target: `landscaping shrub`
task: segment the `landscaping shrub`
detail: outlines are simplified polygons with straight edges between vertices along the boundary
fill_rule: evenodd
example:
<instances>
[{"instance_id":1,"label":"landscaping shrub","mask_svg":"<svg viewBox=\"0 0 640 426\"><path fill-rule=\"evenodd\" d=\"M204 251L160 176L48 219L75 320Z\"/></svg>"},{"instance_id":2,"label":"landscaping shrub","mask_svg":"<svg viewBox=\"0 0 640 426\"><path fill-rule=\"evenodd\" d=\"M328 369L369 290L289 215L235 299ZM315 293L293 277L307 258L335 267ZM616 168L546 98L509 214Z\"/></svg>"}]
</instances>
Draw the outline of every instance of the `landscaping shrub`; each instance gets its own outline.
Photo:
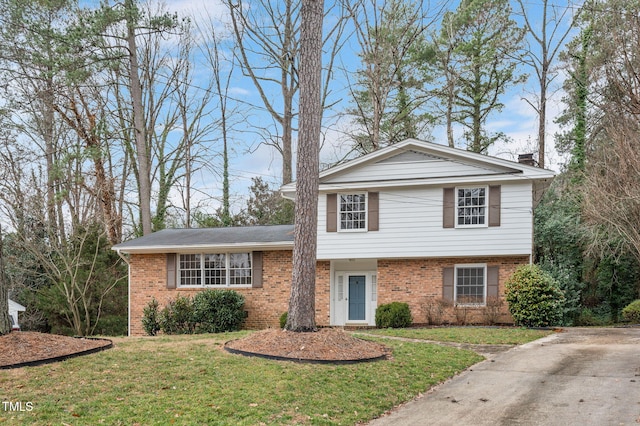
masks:
<instances>
[{"instance_id":1,"label":"landscaping shrub","mask_svg":"<svg viewBox=\"0 0 640 426\"><path fill-rule=\"evenodd\" d=\"M193 311L193 306L190 298L181 296L179 296L174 300L169 302L169 304L161 311L160 318L160 326L162 331L166 334L192 334L195 330L195 325Z\"/></svg>"},{"instance_id":2,"label":"landscaping shrub","mask_svg":"<svg viewBox=\"0 0 640 426\"><path fill-rule=\"evenodd\" d=\"M513 275L506 281L506 299L509 305L509 310L517 325L532 327L540 327L558 325L562 322L565 298L563 293L556 281L536 265L524 265L517 268Z\"/></svg>"},{"instance_id":3,"label":"landscaping shrub","mask_svg":"<svg viewBox=\"0 0 640 426\"><path fill-rule=\"evenodd\" d=\"M633 323L640 323L640 299L639 299L632 302L628 305L622 310L622 315L624 319Z\"/></svg>"},{"instance_id":4,"label":"landscaping shrub","mask_svg":"<svg viewBox=\"0 0 640 426\"><path fill-rule=\"evenodd\" d=\"M147 305L143 310L143 316L142 321L143 327L148 336L155 336L161 328L160 323L160 318L159 303L154 297Z\"/></svg>"},{"instance_id":5,"label":"landscaping shrub","mask_svg":"<svg viewBox=\"0 0 640 426\"><path fill-rule=\"evenodd\" d=\"M494 325L498 323L502 312L502 308L504 304L503 300L498 297L487 297L485 306L483 307L482 312L484 319L485 323L489 325Z\"/></svg>"},{"instance_id":6,"label":"landscaping shrub","mask_svg":"<svg viewBox=\"0 0 640 426\"><path fill-rule=\"evenodd\" d=\"M426 312L427 322L430 325L442 325L444 321L444 318L448 310L452 310L453 306L452 302L441 298L434 300L432 298L428 298L424 306L425 312Z\"/></svg>"},{"instance_id":7,"label":"landscaping shrub","mask_svg":"<svg viewBox=\"0 0 640 426\"><path fill-rule=\"evenodd\" d=\"M193 320L197 325L197 332L206 333L215 333L239 330L245 317L244 308L245 299L243 295L233 290L206 290L196 294L193 299Z\"/></svg>"},{"instance_id":8,"label":"landscaping shrub","mask_svg":"<svg viewBox=\"0 0 640 426\"><path fill-rule=\"evenodd\" d=\"M392 303L380 305L376 310L375 319L376 326L379 328L401 328L410 326L412 323L412 317L408 303L393 302Z\"/></svg>"},{"instance_id":9,"label":"landscaping shrub","mask_svg":"<svg viewBox=\"0 0 640 426\"><path fill-rule=\"evenodd\" d=\"M284 329L288 318L288 312L284 312L280 317L279 320L279 324L281 329Z\"/></svg>"}]
</instances>

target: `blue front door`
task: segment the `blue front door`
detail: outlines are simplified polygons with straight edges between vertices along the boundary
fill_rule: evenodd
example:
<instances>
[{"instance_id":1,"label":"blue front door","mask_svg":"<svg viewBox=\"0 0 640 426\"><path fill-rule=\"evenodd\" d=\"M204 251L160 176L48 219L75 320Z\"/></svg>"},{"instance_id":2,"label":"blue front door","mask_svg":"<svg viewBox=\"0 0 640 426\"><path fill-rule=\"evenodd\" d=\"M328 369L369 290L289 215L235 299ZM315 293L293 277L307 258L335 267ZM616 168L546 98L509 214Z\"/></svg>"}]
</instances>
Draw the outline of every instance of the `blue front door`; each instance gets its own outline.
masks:
<instances>
[{"instance_id":1,"label":"blue front door","mask_svg":"<svg viewBox=\"0 0 640 426\"><path fill-rule=\"evenodd\" d=\"M350 275L348 282L349 287L348 294L348 320L353 321L364 321L366 318L366 291L365 276L355 275Z\"/></svg>"}]
</instances>

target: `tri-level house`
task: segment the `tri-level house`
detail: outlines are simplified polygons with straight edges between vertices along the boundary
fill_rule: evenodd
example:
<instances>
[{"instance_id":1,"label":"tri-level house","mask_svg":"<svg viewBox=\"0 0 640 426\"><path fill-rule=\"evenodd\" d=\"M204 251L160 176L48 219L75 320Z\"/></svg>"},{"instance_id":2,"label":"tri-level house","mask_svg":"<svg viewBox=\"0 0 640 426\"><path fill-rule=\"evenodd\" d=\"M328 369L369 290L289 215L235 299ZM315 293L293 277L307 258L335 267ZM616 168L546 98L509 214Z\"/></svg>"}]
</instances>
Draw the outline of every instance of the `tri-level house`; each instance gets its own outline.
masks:
<instances>
[{"instance_id":1,"label":"tri-level house","mask_svg":"<svg viewBox=\"0 0 640 426\"><path fill-rule=\"evenodd\" d=\"M468 322L482 322L481 310L487 303L504 297L504 283L519 265L532 262L533 207L555 173L544 169L426 142L410 139L326 170L320 174L316 290L316 323L322 326L369 326L375 324L375 311L378 305L396 301L409 303L415 323L427 323L429 306L441 301L469 310ZM165 230L115 246L117 252L129 254L130 334L143 334L141 322L143 308L154 296L162 305L179 295L190 295L207 288L233 289L246 295L247 328L277 327L280 315L287 310L292 270L293 225L232 228ZM296 200L294 182L281 188L283 196ZM511 321L505 304L500 315L502 323Z\"/></svg>"}]
</instances>

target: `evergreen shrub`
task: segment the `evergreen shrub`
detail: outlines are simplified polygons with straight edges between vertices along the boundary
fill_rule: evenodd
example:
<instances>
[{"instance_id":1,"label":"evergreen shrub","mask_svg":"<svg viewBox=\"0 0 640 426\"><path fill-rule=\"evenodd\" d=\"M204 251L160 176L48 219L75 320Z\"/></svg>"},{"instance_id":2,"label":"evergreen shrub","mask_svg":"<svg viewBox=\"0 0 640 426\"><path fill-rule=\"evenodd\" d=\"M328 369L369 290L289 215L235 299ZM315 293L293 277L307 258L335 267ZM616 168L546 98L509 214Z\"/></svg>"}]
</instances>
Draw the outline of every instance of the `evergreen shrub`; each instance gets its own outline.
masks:
<instances>
[{"instance_id":1,"label":"evergreen shrub","mask_svg":"<svg viewBox=\"0 0 640 426\"><path fill-rule=\"evenodd\" d=\"M243 295L233 290L206 290L196 294L193 299L193 320L197 325L197 332L204 333L215 333L233 331L239 330L245 317L244 307L245 299Z\"/></svg>"},{"instance_id":2,"label":"evergreen shrub","mask_svg":"<svg viewBox=\"0 0 640 426\"><path fill-rule=\"evenodd\" d=\"M392 302L392 303L380 305L376 310L375 319L376 327L381 328L402 328L410 326L413 320L409 306L407 303L397 302Z\"/></svg>"},{"instance_id":3,"label":"evergreen shrub","mask_svg":"<svg viewBox=\"0 0 640 426\"><path fill-rule=\"evenodd\" d=\"M143 310L142 324L145 331L149 336L155 336L161 328L160 323L160 316L159 303L154 297L147 305Z\"/></svg>"},{"instance_id":4,"label":"evergreen shrub","mask_svg":"<svg viewBox=\"0 0 640 426\"><path fill-rule=\"evenodd\" d=\"M631 322L635 324L640 323L640 299L639 299L632 302L628 305L622 310L622 315L624 319Z\"/></svg>"},{"instance_id":5,"label":"evergreen shrub","mask_svg":"<svg viewBox=\"0 0 640 426\"><path fill-rule=\"evenodd\" d=\"M163 333L168 334L192 334L195 330L195 325L193 311L193 306L190 298L182 296L178 296L175 300L169 302L167 306L160 312L160 326Z\"/></svg>"},{"instance_id":6,"label":"evergreen shrub","mask_svg":"<svg viewBox=\"0 0 640 426\"><path fill-rule=\"evenodd\" d=\"M562 322L565 299L564 295L558 284L551 276L536 265L524 265L517 268L513 275L506 281L506 299L509 306L509 310L517 325L528 327L542 327L558 325Z\"/></svg>"}]
</instances>

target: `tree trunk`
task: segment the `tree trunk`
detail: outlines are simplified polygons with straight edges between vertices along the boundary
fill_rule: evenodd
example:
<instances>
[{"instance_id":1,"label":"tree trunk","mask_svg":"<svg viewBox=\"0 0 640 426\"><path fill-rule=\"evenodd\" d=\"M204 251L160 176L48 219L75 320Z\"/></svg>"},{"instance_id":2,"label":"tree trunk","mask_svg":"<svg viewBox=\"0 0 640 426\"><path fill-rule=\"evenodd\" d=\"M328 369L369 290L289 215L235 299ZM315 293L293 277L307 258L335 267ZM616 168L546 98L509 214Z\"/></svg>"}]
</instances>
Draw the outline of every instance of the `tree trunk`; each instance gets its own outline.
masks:
<instances>
[{"instance_id":1,"label":"tree trunk","mask_svg":"<svg viewBox=\"0 0 640 426\"><path fill-rule=\"evenodd\" d=\"M135 29L135 22L133 22L133 12L134 6L132 0L125 1L125 7L127 11L127 39L129 54L129 63L130 67L129 72L131 98L133 113L134 134L138 167L139 199L140 217L143 235L151 234L152 230L151 209L150 156L146 141L146 131L144 115L144 110L142 98L142 90L139 73Z\"/></svg>"},{"instance_id":2,"label":"tree trunk","mask_svg":"<svg viewBox=\"0 0 640 426\"><path fill-rule=\"evenodd\" d=\"M293 273L288 318L285 328L292 331L303 332L316 330L315 315L315 297L318 189L319 167L319 144L322 112L321 95L323 0L302 0L301 15L300 66L300 125L297 161L296 205L295 214L295 238L293 256Z\"/></svg>"},{"instance_id":3,"label":"tree trunk","mask_svg":"<svg viewBox=\"0 0 640 426\"><path fill-rule=\"evenodd\" d=\"M11 324L8 311L8 283L6 279L4 264L3 247L3 237L1 225L0 226L0 335L8 334L11 330Z\"/></svg>"}]
</instances>

